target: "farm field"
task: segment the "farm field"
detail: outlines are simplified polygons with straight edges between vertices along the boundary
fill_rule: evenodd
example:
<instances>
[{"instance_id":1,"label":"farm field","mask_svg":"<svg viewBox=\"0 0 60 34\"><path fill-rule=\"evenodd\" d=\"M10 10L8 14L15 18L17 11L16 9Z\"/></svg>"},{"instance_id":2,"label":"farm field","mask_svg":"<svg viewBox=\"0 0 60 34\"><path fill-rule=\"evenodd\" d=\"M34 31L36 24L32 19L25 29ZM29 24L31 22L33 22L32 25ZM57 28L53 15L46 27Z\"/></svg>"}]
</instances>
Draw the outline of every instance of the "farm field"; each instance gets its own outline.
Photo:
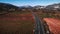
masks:
<instances>
[{"instance_id":1,"label":"farm field","mask_svg":"<svg viewBox=\"0 0 60 34\"><path fill-rule=\"evenodd\" d=\"M33 34L33 30L34 24L33 26L34 22L34 16L33 18L32 14L15 14L17 15L13 14L6 14L8 15L0 16L0 34Z\"/></svg>"},{"instance_id":2,"label":"farm field","mask_svg":"<svg viewBox=\"0 0 60 34\"><path fill-rule=\"evenodd\" d=\"M44 18L44 19L48 25L50 30L52 33L53 34L60 34L60 19L50 18Z\"/></svg>"},{"instance_id":3,"label":"farm field","mask_svg":"<svg viewBox=\"0 0 60 34\"><path fill-rule=\"evenodd\" d=\"M0 3L0 34L60 34L60 2L57 0L58 1L53 0L55 1L49 0L51 1L46 1L42 0L44 1L38 0L28 0L24 1L26 0L21 1L23 0L20 0L16 1L18 0L13 0L9 1L1 0ZM32 1L32 2L31 3L31 1ZM45 3L44 4L44 2L45 2Z\"/></svg>"}]
</instances>

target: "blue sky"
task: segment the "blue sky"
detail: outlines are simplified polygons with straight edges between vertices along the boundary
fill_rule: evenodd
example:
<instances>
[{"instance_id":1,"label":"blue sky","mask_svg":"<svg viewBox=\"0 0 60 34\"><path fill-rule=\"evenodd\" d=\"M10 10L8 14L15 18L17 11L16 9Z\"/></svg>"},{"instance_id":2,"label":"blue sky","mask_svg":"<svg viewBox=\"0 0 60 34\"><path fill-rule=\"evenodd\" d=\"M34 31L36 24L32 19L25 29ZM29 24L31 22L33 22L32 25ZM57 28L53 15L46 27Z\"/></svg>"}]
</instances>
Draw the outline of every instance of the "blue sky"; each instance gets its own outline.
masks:
<instances>
[{"instance_id":1,"label":"blue sky","mask_svg":"<svg viewBox=\"0 0 60 34\"><path fill-rule=\"evenodd\" d=\"M38 5L42 5L46 6L47 5L56 3L60 3L60 0L0 0L0 2L13 4L14 5L18 6L29 5L33 6Z\"/></svg>"}]
</instances>

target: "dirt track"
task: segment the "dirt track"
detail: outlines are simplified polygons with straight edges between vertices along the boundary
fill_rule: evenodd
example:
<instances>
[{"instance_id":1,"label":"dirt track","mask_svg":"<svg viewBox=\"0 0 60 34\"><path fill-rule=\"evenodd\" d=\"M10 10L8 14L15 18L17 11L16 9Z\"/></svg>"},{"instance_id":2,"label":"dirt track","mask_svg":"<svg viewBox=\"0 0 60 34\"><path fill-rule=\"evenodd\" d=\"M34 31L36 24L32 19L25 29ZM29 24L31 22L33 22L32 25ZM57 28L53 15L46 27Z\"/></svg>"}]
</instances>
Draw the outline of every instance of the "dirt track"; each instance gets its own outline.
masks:
<instances>
[{"instance_id":1,"label":"dirt track","mask_svg":"<svg viewBox=\"0 0 60 34\"><path fill-rule=\"evenodd\" d=\"M49 26L50 31L55 34L60 34L60 20L59 19L49 18L44 18L44 19L47 23Z\"/></svg>"}]
</instances>

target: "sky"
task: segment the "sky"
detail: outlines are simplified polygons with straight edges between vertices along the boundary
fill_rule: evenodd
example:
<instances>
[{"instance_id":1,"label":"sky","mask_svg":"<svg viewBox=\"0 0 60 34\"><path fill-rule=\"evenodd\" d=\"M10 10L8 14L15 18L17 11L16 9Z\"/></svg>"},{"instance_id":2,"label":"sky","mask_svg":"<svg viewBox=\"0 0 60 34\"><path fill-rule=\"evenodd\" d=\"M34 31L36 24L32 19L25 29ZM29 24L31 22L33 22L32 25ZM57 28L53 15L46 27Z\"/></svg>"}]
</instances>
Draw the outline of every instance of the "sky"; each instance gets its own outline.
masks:
<instances>
[{"instance_id":1,"label":"sky","mask_svg":"<svg viewBox=\"0 0 60 34\"><path fill-rule=\"evenodd\" d=\"M19 6L31 5L31 6L40 5L45 6L56 3L60 3L60 0L0 0L0 2L5 3L9 3L14 5Z\"/></svg>"}]
</instances>

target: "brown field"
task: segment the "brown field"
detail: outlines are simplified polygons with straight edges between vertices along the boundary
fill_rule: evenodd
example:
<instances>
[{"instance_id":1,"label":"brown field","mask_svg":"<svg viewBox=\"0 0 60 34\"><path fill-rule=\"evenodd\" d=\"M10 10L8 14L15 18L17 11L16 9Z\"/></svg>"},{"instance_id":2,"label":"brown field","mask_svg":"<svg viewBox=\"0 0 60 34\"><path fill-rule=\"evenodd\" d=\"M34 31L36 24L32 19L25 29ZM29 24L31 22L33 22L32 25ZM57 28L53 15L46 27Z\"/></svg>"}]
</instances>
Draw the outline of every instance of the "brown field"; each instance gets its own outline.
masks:
<instances>
[{"instance_id":1,"label":"brown field","mask_svg":"<svg viewBox=\"0 0 60 34\"><path fill-rule=\"evenodd\" d=\"M44 18L44 19L49 26L49 28L52 33L53 34L60 34L60 19L50 18Z\"/></svg>"},{"instance_id":2,"label":"brown field","mask_svg":"<svg viewBox=\"0 0 60 34\"><path fill-rule=\"evenodd\" d=\"M6 14L8 15L0 16L0 34L33 34L33 30L34 24L33 26L34 22L34 16L33 18L32 14L15 14L17 15L13 14Z\"/></svg>"}]
</instances>

